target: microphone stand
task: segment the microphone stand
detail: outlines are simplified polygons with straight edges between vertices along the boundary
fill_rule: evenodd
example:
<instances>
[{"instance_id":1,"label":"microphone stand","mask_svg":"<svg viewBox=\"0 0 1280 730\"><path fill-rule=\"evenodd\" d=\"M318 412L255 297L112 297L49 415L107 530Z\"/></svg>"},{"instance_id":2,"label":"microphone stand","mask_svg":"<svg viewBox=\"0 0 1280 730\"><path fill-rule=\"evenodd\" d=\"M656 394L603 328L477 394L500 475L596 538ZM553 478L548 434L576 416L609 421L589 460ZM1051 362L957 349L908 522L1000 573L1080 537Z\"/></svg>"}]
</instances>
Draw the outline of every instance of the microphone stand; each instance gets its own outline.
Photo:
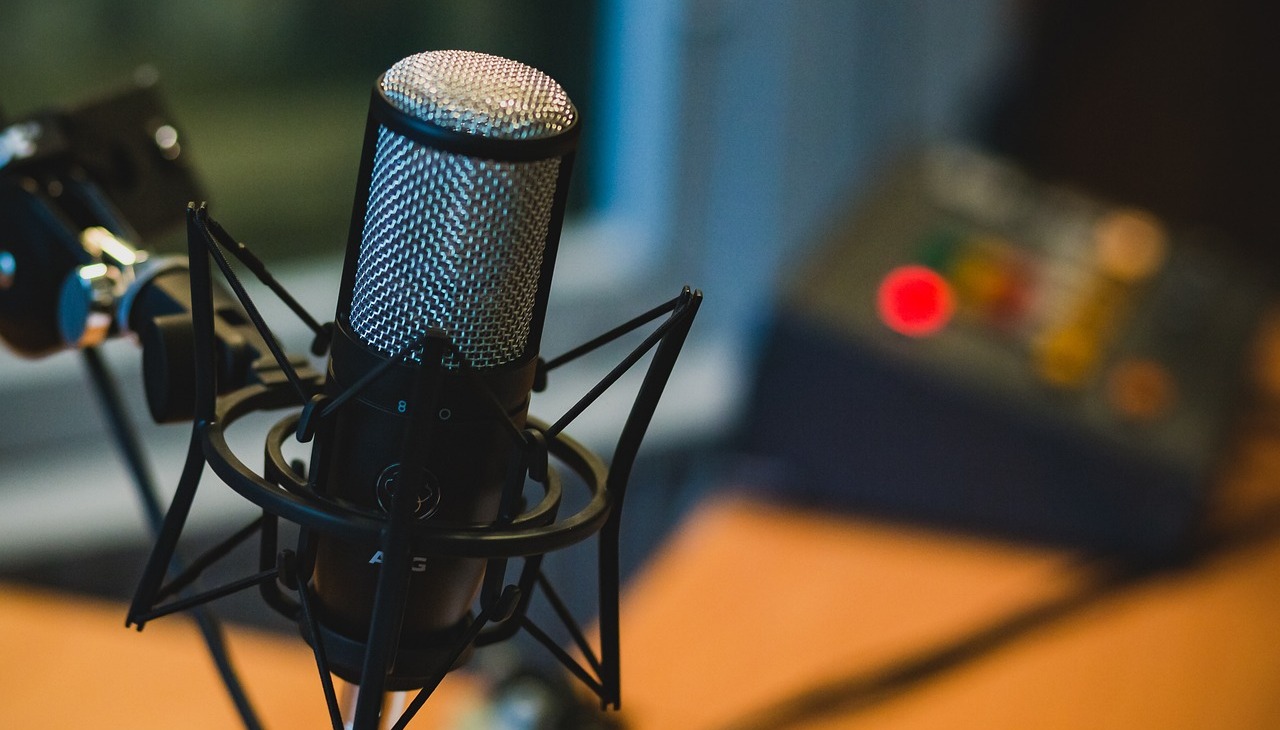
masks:
<instances>
[{"instance_id":1,"label":"microphone stand","mask_svg":"<svg viewBox=\"0 0 1280 730\"><path fill-rule=\"evenodd\" d=\"M199 191L176 147L158 149L150 134L138 134L168 118L154 85L140 84L76 108L39 113L31 119L34 151L19 160L0 160L0 196L20 189L26 191L13 198L16 209L5 206L2 237L16 236L19 259L35 270L19 274L37 282L33 288L0 306L5 329L21 334L16 350L37 357L65 344L42 324L34 327L23 318L46 304L42 279L60 276L87 262L134 265L115 258L116 254L87 247L82 235L91 228L104 228L112 235L135 241L140 237L130 221L142 221L144 230L162 227L170 203L178 205ZM96 347L81 347L82 359L113 443L126 468L152 535L158 537L166 515L137 433L109 368ZM262 726L230 658L222 628L209 607L199 607L192 616L224 686L247 730L261 730ZM163 573L184 571L175 553L159 568ZM11 123L0 109L0 132ZM18 314L20 323L12 326L7 319Z\"/></svg>"},{"instance_id":2,"label":"microphone stand","mask_svg":"<svg viewBox=\"0 0 1280 730\"><path fill-rule=\"evenodd\" d=\"M157 489L133 422L121 397L114 377L98 349L92 347L81 350L83 361L116 449L124 461L140 501L146 521L153 537L158 536L164 515ZM210 609L202 606L193 611L193 619L208 650L223 684L247 730L261 730L262 726L233 664L225 643L221 624ZM174 570L182 571L181 563L176 558L172 561Z\"/></svg>"}]
</instances>

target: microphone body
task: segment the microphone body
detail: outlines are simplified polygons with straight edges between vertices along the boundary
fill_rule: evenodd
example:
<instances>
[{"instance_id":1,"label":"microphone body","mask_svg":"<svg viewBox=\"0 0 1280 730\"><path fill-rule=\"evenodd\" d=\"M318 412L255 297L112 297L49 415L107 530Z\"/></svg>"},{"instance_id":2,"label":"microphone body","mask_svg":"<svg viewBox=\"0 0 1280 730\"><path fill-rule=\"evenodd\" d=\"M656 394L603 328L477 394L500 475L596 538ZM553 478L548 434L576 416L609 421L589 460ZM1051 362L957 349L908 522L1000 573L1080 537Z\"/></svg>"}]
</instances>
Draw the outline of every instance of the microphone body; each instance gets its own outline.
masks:
<instances>
[{"instance_id":1,"label":"microphone body","mask_svg":"<svg viewBox=\"0 0 1280 730\"><path fill-rule=\"evenodd\" d=\"M386 370L320 426L312 453L311 484L317 493L369 509L391 511L397 485L420 485L407 518L456 527L492 525L515 452L504 418L524 428L578 130L576 109L558 84L540 72L517 62L470 51L420 53L396 63L374 86L324 393L336 397L378 366ZM387 689L414 688L432 669L431 648L463 630L484 573L484 561L425 554L415 549L400 634L399 655ZM319 534L311 586L317 599L319 624L336 674L358 684L364 639L369 630L382 557L378 547ZM429 438L406 445L413 402L411 391L427 368L439 394L431 402ZM442 333L452 345L436 360L425 359L422 344L427 333ZM419 452L424 471L416 475L400 474L400 461L408 448Z\"/></svg>"}]
</instances>

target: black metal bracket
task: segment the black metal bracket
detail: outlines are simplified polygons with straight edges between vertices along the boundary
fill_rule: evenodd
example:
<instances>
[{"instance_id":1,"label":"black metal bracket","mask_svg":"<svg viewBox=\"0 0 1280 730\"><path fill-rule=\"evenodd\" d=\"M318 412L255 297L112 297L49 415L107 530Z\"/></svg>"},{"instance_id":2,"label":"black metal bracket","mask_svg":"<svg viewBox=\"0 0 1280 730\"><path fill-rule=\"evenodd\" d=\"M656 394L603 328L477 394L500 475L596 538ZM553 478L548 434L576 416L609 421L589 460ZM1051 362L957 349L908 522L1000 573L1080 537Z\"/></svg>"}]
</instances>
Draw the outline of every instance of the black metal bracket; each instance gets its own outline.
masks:
<instances>
[{"instance_id":1,"label":"black metal bracket","mask_svg":"<svg viewBox=\"0 0 1280 730\"><path fill-rule=\"evenodd\" d=\"M127 624L142 628L147 621L257 585L270 607L298 621L310 642L335 730L343 727L330 672L329 650L311 586L317 533L380 546L384 558L378 576L353 725L358 730L377 728L384 682L400 657L399 631L413 555L425 553L487 560L478 613L431 655L438 660L395 728L404 728L441 679L470 647L491 644L526 629L609 707L620 707L618 612L618 542L623 500L636 455L702 300L701 293L685 287L677 297L552 360L539 363L535 379L544 386L548 372L665 315L665 319L639 345L552 425L531 418L524 429L515 425L443 332L429 332L387 363L398 362L417 351L422 362L439 362L449 354L501 415L518 456L504 483L498 520L481 528L457 527L407 519L413 489L396 489L391 510L384 514L319 495L300 467L284 458L282 444L291 437L306 442L320 423L377 378L375 369L334 397L319 396L320 379L295 371L221 251L226 247L242 261L257 261L208 215L207 207L191 205L187 213L195 352L196 408L184 471L128 613ZM283 377L218 396L213 354L212 259L269 347ZM168 584L164 581L206 464L232 489L263 509L263 517L221 542ZM598 655L540 568L544 555L598 534L600 615ZM564 433L565 428L651 350L654 354L615 448L611 467ZM224 433L240 416L275 408L295 408L268 432L263 473L249 469L227 446ZM195 581L200 573L256 532L261 537L257 572L187 598L161 603ZM541 590L583 659L576 659L526 616L530 599ZM561 468L576 474L588 493L587 503L572 515L560 515ZM402 453L403 474L414 475L421 450L412 446L431 438L429 419L411 424ZM440 393L427 368L420 368L413 413L430 413ZM300 526L296 550L281 550L277 542L280 518ZM508 560L521 557L524 564L514 585L505 583ZM543 497L526 507L523 492L530 481L541 486ZM291 303L321 343L327 330ZM258 262L247 266L265 282L275 282Z\"/></svg>"}]
</instances>

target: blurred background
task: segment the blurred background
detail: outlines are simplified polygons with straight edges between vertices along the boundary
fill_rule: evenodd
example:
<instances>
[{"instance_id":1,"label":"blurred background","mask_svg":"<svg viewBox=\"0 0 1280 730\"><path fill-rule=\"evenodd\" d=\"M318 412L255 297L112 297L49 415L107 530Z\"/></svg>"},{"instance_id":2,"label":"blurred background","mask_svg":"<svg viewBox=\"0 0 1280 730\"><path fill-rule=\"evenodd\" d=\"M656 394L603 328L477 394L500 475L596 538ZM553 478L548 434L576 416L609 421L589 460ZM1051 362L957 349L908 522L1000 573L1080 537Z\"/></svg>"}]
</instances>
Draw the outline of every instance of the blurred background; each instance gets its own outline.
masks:
<instances>
[{"instance_id":1,"label":"blurred background","mask_svg":"<svg viewBox=\"0 0 1280 730\"><path fill-rule=\"evenodd\" d=\"M246 4L14 3L2 26L5 69L0 102L14 119L49 106L71 105L126 85L140 65L159 72L162 92L184 133L183 152L204 184L217 218L274 266L320 318L331 316L371 83L393 62L420 49L463 47L517 58L545 70L564 85L587 119L545 347L550 355L692 284L708 292L694 344L702 353L680 369L692 382L687 392L668 399L673 442L706 444L724 438L745 408L746 382L776 284L822 227L895 153L929 139L958 136L978 113L1012 32L1000 2L953 10L948 3L882 4L605 3L582 1L539 4L485 0L477 3L279 3L268 9ZM27 420L22 429L7 429L9 472L45 444L61 450L72 432L80 446L99 441L89 401L46 397L83 379L74 358L58 355L33 366L6 354L0 382L14 384L5 410ZM122 377L134 380L136 350L109 347L120 359ZM185 241L174 236L146 242L151 249L181 250ZM55 371L72 382L45 385ZM5 479L9 489L20 490L25 479Z\"/></svg>"},{"instance_id":2,"label":"blurred background","mask_svg":"<svg viewBox=\"0 0 1280 730\"><path fill-rule=\"evenodd\" d=\"M9 0L0 11L0 122L98 96L153 68L216 217L261 256L321 320L332 316L371 82L396 60L423 49L470 48L524 61L558 79L582 112L584 128L543 349L553 355L694 284L707 298L638 466L623 538L626 575L663 561L659 546L679 542L713 495L743 495L769 503L944 528L936 550L914 548L922 561L955 559L981 583L985 568L969 566L966 539L993 540L1002 572L1011 564L1073 566L1079 556L1182 557L1195 551L1247 416L1271 397L1255 381L1257 340L1280 259L1277 237L1273 91L1280 63L1255 2L949 0L547 0L250 2ZM39 584L117 600L129 597L150 543L76 357L65 353L32 362L0 350L0 576L19 584ZM193 519L198 541L250 516L248 506L210 478ZM175 483L186 430L145 424L142 431L162 485ZM629 402L619 396L589 411L576 436L607 454ZM558 413L613 363L600 361L568 372L533 412ZM117 341L105 349L142 421L137 348ZM593 587L574 582L592 555L571 551L553 569L572 582L570 604L589 617ZM290 632L251 598L224 606L234 621ZM1044 597L1035 581L1009 598L1011 610ZM282 338L301 352L308 334L284 323ZM182 238L158 236L148 248L180 252ZM760 690L760 700L795 693L795 684ZM745 551L750 534L716 533ZM249 433L241 447L256 454L261 437Z\"/></svg>"}]
</instances>

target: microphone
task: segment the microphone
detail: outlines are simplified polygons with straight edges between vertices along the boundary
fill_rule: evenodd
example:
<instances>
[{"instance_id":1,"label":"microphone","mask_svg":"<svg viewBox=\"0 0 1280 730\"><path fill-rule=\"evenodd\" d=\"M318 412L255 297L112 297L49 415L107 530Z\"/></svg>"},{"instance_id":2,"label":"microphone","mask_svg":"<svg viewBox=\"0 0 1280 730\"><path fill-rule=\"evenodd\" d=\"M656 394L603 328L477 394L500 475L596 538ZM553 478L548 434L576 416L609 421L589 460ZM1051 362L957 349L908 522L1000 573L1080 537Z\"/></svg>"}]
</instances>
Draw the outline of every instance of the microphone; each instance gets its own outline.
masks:
<instances>
[{"instance_id":1,"label":"microphone","mask_svg":"<svg viewBox=\"0 0 1280 730\"><path fill-rule=\"evenodd\" d=\"M46 109L12 122L0 110L0 340L17 354L34 359L70 349L80 349L90 382L106 421L108 434L127 470L151 529L161 531L163 508L128 410L107 363L97 350L109 337L136 336L143 349L143 369L148 407L157 422L190 419L193 411L191 288L186 258L154 255L139 244L161 238L183 221L182 209L201 190L184 152L185 136L171 119L160 96L154 71L144 68L135 73L133 85L73 107ZM225 393L251 382L270 382L278 369L261 356L268 349L261 331L245 322L237 302L221 287L205 292L217 311L210 319L217 331L213 337L220 383ZM261 727L226 647L215 615L200 606L193 616L219 675L246 728Z\"/></svg>"},{"instance_id":2,"label":"microphone","mask_svg":"<svg viewBox=\"0 0 1280 730\"><path fill-rule=\"evenodd\" d=\"M187 207L190 300L189 359L194 408L187 461L125 622L141 630L147 622L255 586L271 608L296 621L313 651L332 722L362 730L378 728L384 691L420 689L395 726L404 727L450 669L465 661L472 648L508 639L523 629L608 706L619 707L619 525L631 468L701 302L701 292L685 287L678 296L548 361L539 350L579 129L578 112L559 83L519 62L474 52L440 50L404 58L379 77L373 89L334 323L321 326L303 315L329 352L324 380L294 368L232 271L224 251L242 248L199 204ZM188 570L166 582L167 567L174 556L206 465L228 486L263 509L262 517L209 549ZM544 386L549 372L662 318L661 322L571 408L551 424L527 416L531 392ZM226 393L220 385L218 301L211 263L216 264L275 363L276 372ZM599 650L594 649L541 568L544 556L596 536ZM564 432L571 422L651 351L652 355L608 465ZM246 415L277 408L295 408L267 432L262 473L249 468L227 445L226 430ZM260 536L257 572L184 599L177 594L254 533ZM527 614L532 595L542 592L583 658L580 662ZM334 676L359 686L349 724L334 691ZM563 516L564 471L586 498ZM309 464L284 456L288 439L311 443ZM296 550L280 548L279 521L298 525ZM510 559L523 561L513 581L505 573ZM251 267L266 284L265 268Z\"/></svg>"},{"instance_id":3,"label":"microphone","mask_svg":"<svg viewBox=\"0 0 1280 730\"><path fill-rule=\"evenodd\" d=\"M136 289L166 268L166 260L135 249L140 242L161 238L181 224L186 202L202 194L182 143L185 139L163 103L153 72L139 73L131 86L75 107L44 110L0 126L0 340L21 355L37 359L65 349L91 347L127 328L127 323L114 317L115 304L131 300L130 285Z\"/></svg>"},{"instance_id":4,"label":"microphone","mask_svg":"<svg viewBox=\"0 0 1280 730\"><path fill-rule=\"evenodd\" d=\"M466 528L492 524L498 515L504 481L518 453L506 430L525 425L578 130L578 112L560 85L542 72L518 62L475 52L438 50L404 58L380 77L374 88L324 393L334 398L379 367L383 373L320 428L312 454L311 483L317 494L388 513L397 488L413 489L410 519ZM429 648L454 643L441 640L464 630L486 566L482 559L415 555L405 603L396 664L388 689L419 687L438 662ZM322 535L317 541L313 582L319 621L335 674L357 684L383 557L377 547ZM429 370L439 394L429 415L430 439L406 446L402 442L413 414L410 394L420 370ZM424 355L423 341L434 331L448 339L449 348L436 360ZM402 474L402 452L422 449L420 472Z\"/></svg>"},{"instance_id":5,"label":"microphone","mask_svg":"<svg viewBox=\"0 0 1280 730\"><path fill-rule=\"evenodd\" d=\"M189 270L186 257L155 255L139 242L160 237L181 225L187 202L202 192L183 147L185 137L167 112L152 71L142 69L130 87L76 107L41 111L0 128L0 340L22 357L39 358L70 349L88 350L123 335L136 339L143 351L142 371L148 410L158 424L192 419L195 384L189 363L193 355ZM264 339L228 291L218 286L213 290L219 393L227 393L248 383L276 377L279 370ZM232 251L251 271L262 272L263 265L241 246ZM304 360L294 357L291 363L303 367Z\"/></svg>"}]
</instances>

